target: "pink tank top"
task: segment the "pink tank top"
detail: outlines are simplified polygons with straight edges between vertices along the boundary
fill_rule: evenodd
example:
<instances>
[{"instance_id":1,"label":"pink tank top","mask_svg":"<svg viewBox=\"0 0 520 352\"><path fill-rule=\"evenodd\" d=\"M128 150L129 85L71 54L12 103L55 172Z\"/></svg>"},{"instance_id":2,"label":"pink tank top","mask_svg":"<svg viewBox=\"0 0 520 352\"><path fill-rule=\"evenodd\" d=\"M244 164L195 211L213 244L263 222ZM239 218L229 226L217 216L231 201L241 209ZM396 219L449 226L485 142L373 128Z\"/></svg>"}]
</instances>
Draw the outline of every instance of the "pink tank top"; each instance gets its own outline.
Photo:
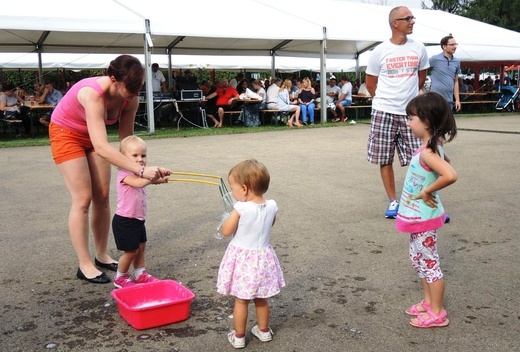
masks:
<instances>
[{"instance_id":1,"label":"pink tank top","mask_svg":"<svg viewBox=\"0 0 520 352\"><path fill-rule=\"evenodd\" d=\"M88 87L92 88L102 96L105 101L105 108L106 106L106 102L103 89L101 87L97 82L100 77L91 77L82 80L73 85L57 105L52 114L51 121L57 125L68 130L88 135L88 131L87 127L85 109L78 100L77 96L80 89L84 87ZM108 120L106 113L104 117L105 125L113 125L118 121L124 108L129 104L127 99L123 103L116 119Z\"/></svg>"}]
</instances>

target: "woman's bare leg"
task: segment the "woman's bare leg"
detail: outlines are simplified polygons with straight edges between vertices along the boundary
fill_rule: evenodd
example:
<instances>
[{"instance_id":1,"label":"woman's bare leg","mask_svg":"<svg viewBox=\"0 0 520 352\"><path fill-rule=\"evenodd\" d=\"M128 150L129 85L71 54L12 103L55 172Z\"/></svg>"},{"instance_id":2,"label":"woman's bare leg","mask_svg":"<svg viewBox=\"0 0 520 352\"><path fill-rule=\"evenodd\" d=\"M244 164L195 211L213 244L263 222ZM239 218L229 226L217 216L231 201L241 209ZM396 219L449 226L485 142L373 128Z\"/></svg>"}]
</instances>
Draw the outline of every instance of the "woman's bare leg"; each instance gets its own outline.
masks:
<instances>
[{"instance_id":1,"label":"woman's bare leg","mask_svg":"<svg viewBox=\"0 0 520 352\"><path fill-rule=\"evenodd\" d=\"M71 240L79 262L79 266L84 275L88 278L93 278L101 274L92 261L89 250L89 240L88 235L89 231L88 224L88 214L92 196L91 181L88 162L86 157L82 157L67 161L57 165L59 170L63 177L67 188L70 194L72 202L68 219L68 223Z\"/></svg>"},{"instance_id":2,"label":"woman's bare leg","mask_svg":"<svg viewBox=\"0 0 520 352\"><path fill-rule=\"evenodd\" d=\"M96 258L103 263L111 263L115 261L108 255L107 250L108 238L110 226L110 206L109 199L111 171L111 165L100 157L95 152L91 152L87 156L92 183L92 210L91 227L93 234L96 253Z\"/></svg>"}]
</instances>

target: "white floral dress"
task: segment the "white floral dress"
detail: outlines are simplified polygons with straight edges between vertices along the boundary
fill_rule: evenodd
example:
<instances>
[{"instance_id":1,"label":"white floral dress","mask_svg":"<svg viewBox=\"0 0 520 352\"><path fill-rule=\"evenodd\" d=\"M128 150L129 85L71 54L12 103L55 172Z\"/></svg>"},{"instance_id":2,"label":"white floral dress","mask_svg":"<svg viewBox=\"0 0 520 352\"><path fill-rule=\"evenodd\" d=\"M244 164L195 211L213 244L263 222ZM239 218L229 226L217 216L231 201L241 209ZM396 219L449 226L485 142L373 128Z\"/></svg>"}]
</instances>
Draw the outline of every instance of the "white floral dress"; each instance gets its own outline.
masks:
<instances>
[{"instance_id":1,"label":"white floral dress","mask_svg":"<svg viewBox=\"0 0 520 352\"><path fill-rule=\"evenodd\" d=\"M269 243L270 233L273 221L278 210L275 200L268 200L263 204L258 204L251 202L237 202L234 207L240 216L239 223L233 240L229 243L219 268L217 287L217 293L231 295L241 299L267 298L276 295L285 284L282 270L274 249Z\"/></svg>"}]
</instances>

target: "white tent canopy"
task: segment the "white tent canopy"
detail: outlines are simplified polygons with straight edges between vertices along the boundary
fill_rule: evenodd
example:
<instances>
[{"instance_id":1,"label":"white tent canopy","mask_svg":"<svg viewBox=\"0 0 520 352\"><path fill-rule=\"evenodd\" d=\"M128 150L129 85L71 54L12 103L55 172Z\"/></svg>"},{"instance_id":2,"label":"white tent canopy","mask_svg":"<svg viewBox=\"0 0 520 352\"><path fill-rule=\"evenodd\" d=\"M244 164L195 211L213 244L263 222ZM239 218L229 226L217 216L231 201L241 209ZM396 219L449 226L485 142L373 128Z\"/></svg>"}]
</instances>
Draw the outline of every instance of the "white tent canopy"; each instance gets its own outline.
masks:
<instances>
[{"instance_id":1,"label":"white tent canopy","mask_svg":"<svg viewBox=\"0 0 520 352\"><path fill-rule=\"evenodd\" d=\"M271 59L266 56L216 56L194 55L174 55L172 62L172 69L232 70L256 70L269 71L271 67ZM42 69L103 69L108 67L110 61L114 59L114 54L67 54L47 53L42 55L43 62ZM38 58L36 53L5 53L0 56L0 69L38 69ZM276 63L276 69L281 72L292 72L304 70L319 72L320 66L319 58L306 58L278 57ZM340 72L355 64L355 60L328 59L327 72ZM159 64L161 69L168 69L168 58L164 55L152 55L151 60ZM134 55L143 62L145 55Z\"/></svg>"},{"instance_id":2,"label":"white tent canopy","mask_svg":"<svg viewBox=\"0 0 520 352\"><path fill-rule=\"evenodd\" d=\"M321 0L318 5L314 0L300 0L297 7L294 2L274 0L228 0L222 1L200 0L195 4L185 1L155 0L90 0L77 10L70 11L70 0L49 0L44 7L35 0L25 0L22 11L0 12L0 52L41 52L128 53L143 54L143 36L146 31L144 19L149 19L154 54L257 55L270 55L274 52L280 56L320 57L322 39L326 39L326 57L353 58L389 37L388 13L392 7L337 0ZM437 44L443 36L452 33L461 45L471 45L490 48L508 48L518 55L520 48L520 33L508 30L441 11L412 9L417 19L412 37L427 44ZM330 14L342 14L348 17L348 21L341 21Z\"/></svg>"}]
</instances>

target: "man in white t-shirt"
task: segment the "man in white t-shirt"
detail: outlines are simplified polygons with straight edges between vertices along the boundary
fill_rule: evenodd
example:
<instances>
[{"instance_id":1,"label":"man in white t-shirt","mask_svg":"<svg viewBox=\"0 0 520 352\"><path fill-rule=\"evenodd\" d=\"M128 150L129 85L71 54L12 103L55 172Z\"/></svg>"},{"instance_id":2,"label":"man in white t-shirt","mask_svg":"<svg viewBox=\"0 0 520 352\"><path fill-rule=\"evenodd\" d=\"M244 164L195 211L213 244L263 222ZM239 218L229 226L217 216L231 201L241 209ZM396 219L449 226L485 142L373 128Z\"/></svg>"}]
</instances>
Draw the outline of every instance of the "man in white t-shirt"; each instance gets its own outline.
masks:
<instances>
[{"instance_id":1,"label":"man in white t-shirt","mask_svg":"<svg viewBox=\"0 0 520 352\"><path fill-rule=\"evenodd\" d=\"M281 85L282 81L280 78L275 78L273 82L269 86L266 93L266 107L271 110L273 109L277 109L277 104L279 89Z\"/></svg>"},{"instance_id":2,"label":"man in white t-shirt","mask_svg":"<svg viewBox=\"0 0 520 352\"><path fill-rule=\"evenodd\" d=\"M157 63L153 63L151 69L152 67L152 88L153 92L167 92L166 80L163 74L159 69L159 65Z\"/></svg>"},{"instance_id":3,"label":"man in white t-shirt","mask_svg":"<svg viewBox=\"0 0 520 352\"><path fill-rule=\"evenodd\" d=\"M151 67L152 69L152 90L154 93L163 92L167 92L166 80L163 74L159 69L159 65L157 63L153 63ZM160 123L162 115L163 108L167 107L169 103L159 102L154 102L154 117L158 124Z\"/></svg>"},{"instance_id":4,"label":"man in white t-shirt","mask_svg":"<svg viewBox=\"0 0 520 352\"><path fill-rule=\"evenodd\" d=\"M429 67L428 56L424 45L406 37L413 32L415 18L407 7L400 6L390 10L389 21L393 36L374 49L366 69L366 87L372 97L371 129L368 141L368 161L380 165L381 176L389 201L385 217L390 218L396 218L399 204L396 194L393 165L394 155L397 148L401 166L408 165L415 150L421 146L421 141L414 137L410 129L407 125L406 105L413 98L417 96L426 79L426 71Z\"/></svg>"},{"instance_id":5,"label":"man in white t-shirt","mask_svg":"<svg viewBox=\"0 0 520 352\"><path fill-rule=\"evenodd\" d=\"M327 105L330 103L336 104L338 98L341 91L340 87L336 85L336 78L331 78L329 81L329 86L328 84L326 88L327 98L327 102L326 100Z\"/></svg>"},{"instance_id":6,"label":"man in white t-shirt","mask_svg":"<svg viewBox=\"0 0 520 352\"><path fill-rule=\"evenodd\" d=\"M352 105L352 85L350 81L347 76L342 76L341 81L342 82L341 91L336 104L336 110L333 110L334 117L332 122L345 122L348 118L346 114L346 107ZM341 114L341 118L338 118L337 113L338 109Z\"/></svg>"}]
</instances>

